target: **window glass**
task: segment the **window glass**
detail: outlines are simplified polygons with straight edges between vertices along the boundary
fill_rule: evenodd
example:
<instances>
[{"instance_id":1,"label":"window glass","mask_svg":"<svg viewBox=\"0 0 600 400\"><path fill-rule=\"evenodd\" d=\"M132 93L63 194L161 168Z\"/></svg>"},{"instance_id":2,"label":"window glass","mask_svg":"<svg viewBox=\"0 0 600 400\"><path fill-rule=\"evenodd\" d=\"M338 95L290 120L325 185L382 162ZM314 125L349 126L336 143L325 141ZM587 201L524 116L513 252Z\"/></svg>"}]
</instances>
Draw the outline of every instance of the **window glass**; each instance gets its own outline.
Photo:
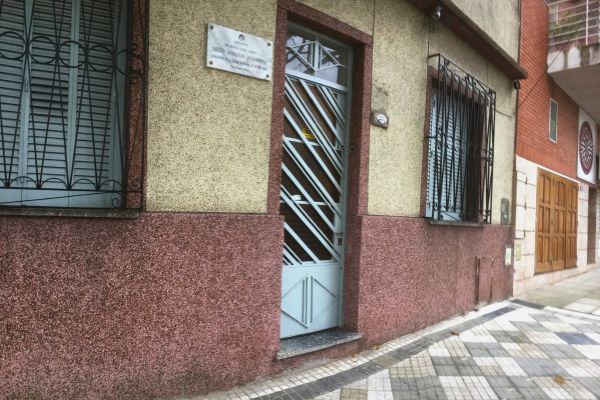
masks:
<instances>
[{"instance_id":1,"label":"window glass","mask_svg":"<svg viewBox=\"0 0 600 400\"><path fill-rule=\"evenodd\" d=\"M286 58L286 70L292 70L343 86L348 85L348 76L349 54L346 48L330 40L323 38L316 34L295 29L292 26L289 31L286 45L287 49Z\"/></svg>"},{"instance_id":2,"label":"window glass","mask_svg":"<svg viewBox=\"0 0 600 400\"><path fill-rule=\"evenodd\" d=\"M555 142L557 141L557 122L558 114L557 116L558 108L558 103L551 99L550 104L550 110L549 133L549 139Z\"/></svg>"}]
</instances>

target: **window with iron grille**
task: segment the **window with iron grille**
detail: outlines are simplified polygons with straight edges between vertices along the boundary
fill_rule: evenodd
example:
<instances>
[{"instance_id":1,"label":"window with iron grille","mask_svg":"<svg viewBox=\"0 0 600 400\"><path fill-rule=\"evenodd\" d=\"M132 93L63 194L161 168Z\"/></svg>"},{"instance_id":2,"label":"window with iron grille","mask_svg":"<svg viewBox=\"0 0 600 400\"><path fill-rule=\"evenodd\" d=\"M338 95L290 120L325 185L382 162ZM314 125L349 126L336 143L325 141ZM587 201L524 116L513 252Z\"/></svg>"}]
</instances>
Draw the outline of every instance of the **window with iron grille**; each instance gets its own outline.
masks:
<instances>
[{"instance_id":1,"label":"window with iron grille","mask_svg":"<svg viewBox=\"0 0 600 400\"><path fill-rule=\"evenodd\" d=\"M429 58L428 69L430 73L430 102L427 143L427 179L425 217L436 220L491 223L491 211L493 178L493 151L495 124L495 108L496 96L495 92L441 55L434 55Z\"/></svg>"},{"instance_id":2,"label":"window with iron grille","mask_svg":"<svg viewBox=\"0 0 600 400\"><path fill-rule=\"evenodd\" d=\"M122 207L124 193L129 191L127 184L132 151L139 155L139 143L132 146L126 117L132 113L126 100L131 84L133 59L140 56L130 52L131 35L130 18L133 3L127 0L1 0L0 5L0 206L104 208Z\"/></svg>"}]
</instances>

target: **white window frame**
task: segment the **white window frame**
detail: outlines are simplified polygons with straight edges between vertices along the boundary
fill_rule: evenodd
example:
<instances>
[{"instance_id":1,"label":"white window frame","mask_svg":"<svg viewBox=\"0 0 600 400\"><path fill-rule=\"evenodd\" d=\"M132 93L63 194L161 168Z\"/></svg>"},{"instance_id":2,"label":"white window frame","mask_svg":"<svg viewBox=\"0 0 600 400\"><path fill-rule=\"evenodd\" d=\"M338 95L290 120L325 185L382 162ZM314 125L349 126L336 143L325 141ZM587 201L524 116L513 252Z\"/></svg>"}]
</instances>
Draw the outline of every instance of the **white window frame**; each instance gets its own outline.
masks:
<instances>
[{"instance_id":1,"label":"white window frame","mask_svg":"<svg viewBox=\"0 0 600 400\"><path fill-rule=\"evenodd\" d=\"M550 100L549 109L549 116L548 137L551 142L556 143L557 143L558 139L558 102L551 98ZM556 107L556 111L555 130L555 137L553 140L552 135L552 107L553 103Z\"/></svg>"}]
</instances>

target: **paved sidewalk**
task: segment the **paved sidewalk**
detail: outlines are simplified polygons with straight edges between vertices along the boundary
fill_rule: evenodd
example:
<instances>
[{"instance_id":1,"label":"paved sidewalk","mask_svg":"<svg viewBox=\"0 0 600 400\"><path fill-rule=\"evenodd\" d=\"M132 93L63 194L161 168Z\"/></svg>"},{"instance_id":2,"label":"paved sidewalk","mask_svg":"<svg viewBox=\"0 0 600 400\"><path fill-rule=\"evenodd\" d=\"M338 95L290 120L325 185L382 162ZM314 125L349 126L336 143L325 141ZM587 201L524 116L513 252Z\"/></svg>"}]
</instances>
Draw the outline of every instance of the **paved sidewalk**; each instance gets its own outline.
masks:
<instances>
[{"instance_id":1,"label":"paved sidewalk","mask_svg":"<svg viewBox=\"0 0 600 400\"><path fill-rule=\"evenodd\" d=\"M323 400L475 399L600 399L600 317L559 310L551 311L523 306L509 302L503 302L483 309L466 317L457 318L419 332L387 343L379 348L311 370L289 374L270 380L264 380L226 392L217 393L193 399L293 399L297 400L317 398Z\"/></svg>"},{"instance_id":2,"label":"paved sidewalk","mask_svg":"<svg viewBox=\"0 0 600 400\"><path fill-rule=\"evenodd\" d=\"M568 310L592 314L600 316L600 267L593 270L566 280L521 294L517 298L534 303L552 307L563 308Z\"/></svg>"}]
</instances>

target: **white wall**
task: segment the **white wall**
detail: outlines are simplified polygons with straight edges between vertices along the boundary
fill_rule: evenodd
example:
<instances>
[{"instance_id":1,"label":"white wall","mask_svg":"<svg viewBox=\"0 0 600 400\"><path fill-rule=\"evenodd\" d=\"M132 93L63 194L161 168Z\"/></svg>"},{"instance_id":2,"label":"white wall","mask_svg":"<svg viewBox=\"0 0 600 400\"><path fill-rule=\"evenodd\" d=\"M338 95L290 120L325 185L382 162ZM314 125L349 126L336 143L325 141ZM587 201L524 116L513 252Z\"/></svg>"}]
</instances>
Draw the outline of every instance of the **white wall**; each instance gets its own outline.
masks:
<instances>
[{"instance_id":1,"label":"white wall","mask_svg":"<svg viewBox=\"0 0 600 400\"><path fill-rule=\"evenodd\" d=\"M514 287L513 291L514 295L545 285L560 281L568 277L582 273L595 267L598 263L598 257L595 264L587 264L588 224L589 185L583 183L579 183L577 254L578 258L577 267L554 272L535 275L535 241L536 219L537 177L539 165L516 155L516 175L517 183L516 187L515 236ZM598 255L598 242L596 242L596 255ZM518 252L520 246L520 258Z\"/></svg>"}]
</instances>

